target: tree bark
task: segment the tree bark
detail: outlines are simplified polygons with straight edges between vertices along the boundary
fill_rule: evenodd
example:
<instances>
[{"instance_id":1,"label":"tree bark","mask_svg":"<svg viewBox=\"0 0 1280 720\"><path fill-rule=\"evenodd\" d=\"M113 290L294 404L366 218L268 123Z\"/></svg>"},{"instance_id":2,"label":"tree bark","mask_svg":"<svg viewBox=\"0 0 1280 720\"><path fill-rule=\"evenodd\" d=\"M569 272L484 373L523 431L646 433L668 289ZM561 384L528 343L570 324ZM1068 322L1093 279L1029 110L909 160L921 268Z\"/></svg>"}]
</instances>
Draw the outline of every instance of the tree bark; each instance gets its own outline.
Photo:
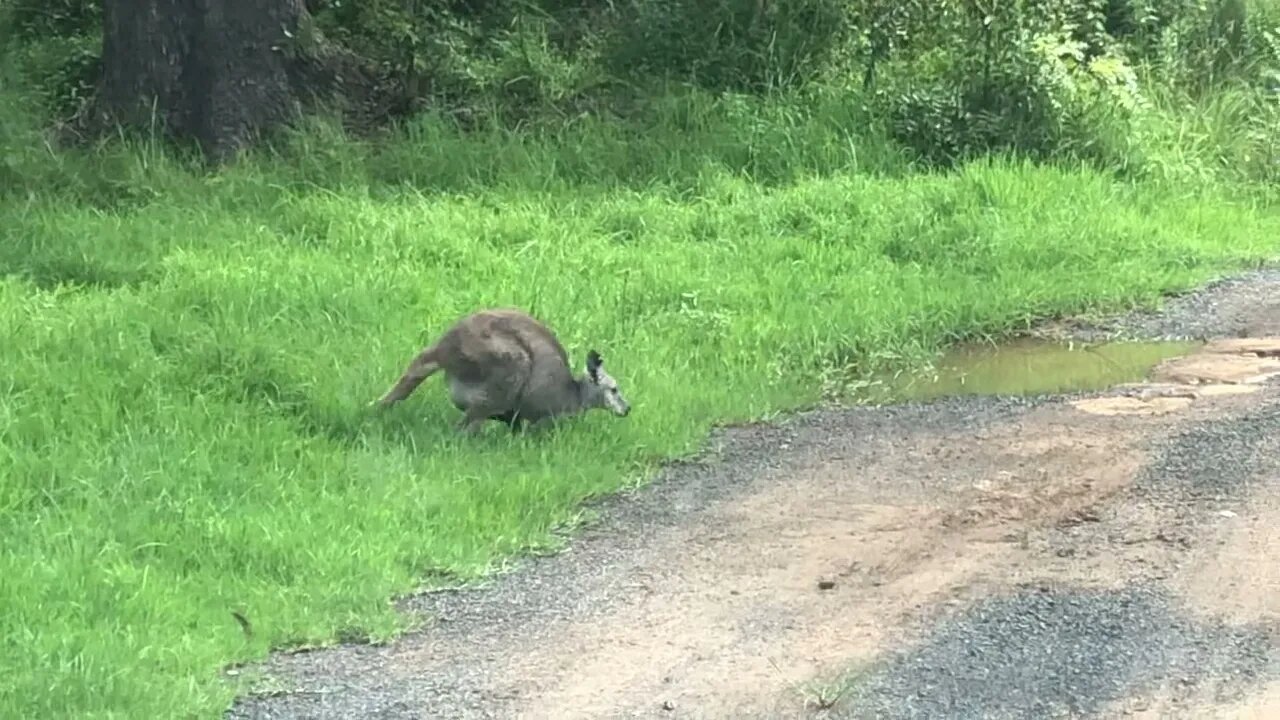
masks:
<instances>
[{"instance_id":1,"label":"tree bark","mask_svg":"<svg viewBox=\"0 0 1280 720\"><path fill-rule=\"evenodd\" d=\"M384 83L357 58L326 42L313 27L303 0L104 0L103 75L97 103L98 118L105 123L160 130L171 137L195 140L209 160L223 163L262 134L294 119L306 107L324 103L340 110L371 113Z\"/></svg>"}]
</instances>

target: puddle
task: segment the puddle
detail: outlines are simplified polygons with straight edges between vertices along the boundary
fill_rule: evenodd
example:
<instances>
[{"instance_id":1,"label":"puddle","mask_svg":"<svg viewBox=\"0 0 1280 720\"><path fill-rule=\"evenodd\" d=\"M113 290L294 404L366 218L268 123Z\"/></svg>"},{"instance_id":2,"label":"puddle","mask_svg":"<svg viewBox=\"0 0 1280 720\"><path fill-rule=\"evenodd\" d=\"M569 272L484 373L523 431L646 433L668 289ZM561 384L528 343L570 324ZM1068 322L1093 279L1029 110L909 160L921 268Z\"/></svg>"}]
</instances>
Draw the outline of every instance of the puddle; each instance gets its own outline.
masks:
<instances>
[{"instance_id":1,"label":"puddle","mask_svg":"<svg viewBox=\"0 0 1280 720\"><path fill-rule=\"evenodd\" d=\"M1202 346L1197 342L1119 342L1089 345L1025 338L997 345L977 344L960 346L946 353L931 372L882 378L869 395L877 402L928 400L957 395L1034 395L1105 390L1116 385L1141 381L1163 360L1188 354Z\"/></svg>"}]
</instances>

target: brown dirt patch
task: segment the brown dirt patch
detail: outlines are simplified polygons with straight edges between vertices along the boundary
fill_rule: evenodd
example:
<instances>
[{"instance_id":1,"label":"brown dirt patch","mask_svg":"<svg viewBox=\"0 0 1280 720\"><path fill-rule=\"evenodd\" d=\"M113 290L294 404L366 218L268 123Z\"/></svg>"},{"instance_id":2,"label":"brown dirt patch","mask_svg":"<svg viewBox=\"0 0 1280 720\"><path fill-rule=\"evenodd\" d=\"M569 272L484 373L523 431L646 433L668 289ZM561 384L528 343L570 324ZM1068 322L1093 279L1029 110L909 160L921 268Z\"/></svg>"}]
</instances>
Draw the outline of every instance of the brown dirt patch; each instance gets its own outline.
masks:
<instances>
[{"instance_id":1,"label":"brown dirt patch","mask_svg":"<svg viewBox=\"0 0 1280 720\"><path fill-rule=\"evenodd\" d=\"M1122 394L1080 399L1072 403L1078 410L1097 415L1161 415L1184 410L1199 398L1253 393L1272 378L1280 377L1280 338L1236 338L1210 342L1193 353L1161 362L1151 373L1149 381L1125 385L1117 389Z\"/></svg>"},{"instance_id":2,"label":"brown dirt patch","mask_svg":"<svg viewBox=\"0 0 1280 720\"><path fill-rule=\"evenodd\" d=\"M1122 397L1109 397L1089 398L1076 401L1073 404L1076 408L1088 413L1100 415L1160 415L1183 410L1193 402L1193 398L1183 397L1157 397L1148 399L1140 397Z\"/></svg>"},{"instance_id":3,"label":"brown dirt patch","mask_svg":"<svg viewBox=\"0 0 1280 720\"><path fill-rule=\"evenodd\" d=\"M1151 376L1153 381L1191 385L1210 384L1260 384L1280 375L1280 338L1222 340L1210 343L1197 352L1163 362L1154 369Z\"/></svg>"},{"instance_id":4,"label":"brown dirt patch","mask_svg":"<svg viewBox=\"0 0 1280 720\"><path fill-rule=\"evenodd\" d=\"M917 437L894 453L857 453L792 469L787 479L712 511L704 524L653 538L655 562L628 572L636 591L608 613L560 628L554 641L525 646L508 656L493 676L503 679L493 693L516 700L509 709L516 716L533 718L682 717L788 716L802 705L803 685L825 673L869 661L900 635L917 610L953 598L962 588L1025 576L1032 558L1019 541L1034 527L1074 521L1127 485L1144 459L1139 442L1158 425L1121 418L1079 422L1080 414L1065 406L1049 406L983 430L949 428ZM445 661L455 648L427 647L397 660L404 673ZM899 484L897 494L867 490Z\"/></svg>"},{"instance_id":5,"label":"brown dirt patch","mask_svg":"<svg viewBox=\"0 0 1280 720\"><path fill-rule=\"evenodd\" d=\"M1167 720L1171 718L1190 720L1273 720L1280 717L1280 683L1272 683L1256 693L1250 693L1244 698L1223 698L1210 691L1189 691L1176 687L1166 687L1154 695L1128 699L1111 710L1104 717L1131 720Z\"/></svg>"},{"instance_id":6,"label":"brown dirt patch","mask_svg":"<svg viewBox=\"0 0 1280 720\"><path fill-rule=\"evenodd\" d=\"M1255 494L1246 509L1221 509L1212 535L1207 537L1188 564L1171 583L1192 605L1204 612L1227 617L1238 623L1259 623L1280 629L1280 476L1272 478L1263 492Z\"/></svg>"},{"instance_id":7,"label":"brown dirt patch","mask_svg":"<svg viewBox=\"0 0 1280 720\"><path fill-rule=\"evenodd\" d=\"M1202 352L1242 355L1252 355L1258 357L1280 357L1280 338L1274 337L1247 337L1243 338L1231 338L1219 339L1206 344Z\"/></svg>"}]
</instances>

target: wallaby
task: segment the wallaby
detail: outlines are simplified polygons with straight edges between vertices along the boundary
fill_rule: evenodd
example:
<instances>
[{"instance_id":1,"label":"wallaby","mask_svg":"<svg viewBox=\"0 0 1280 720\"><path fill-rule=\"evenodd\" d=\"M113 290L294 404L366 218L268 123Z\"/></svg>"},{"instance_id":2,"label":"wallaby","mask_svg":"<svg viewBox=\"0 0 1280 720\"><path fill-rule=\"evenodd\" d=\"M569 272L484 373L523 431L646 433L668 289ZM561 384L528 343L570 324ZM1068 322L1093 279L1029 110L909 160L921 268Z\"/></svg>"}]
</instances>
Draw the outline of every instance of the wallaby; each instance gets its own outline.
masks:
<instances>
[{"instance_id":1,"label":"wallaby","mask_svg":"<svg viewBox=\"0 0 1280 720\"><path fill-rule=\"evenodd\" d=\"M439 339L420 351L399 379L376 404L386 407L407 398L427 378L440 369L444 371L453 404L465 413L457 429L474 434L487 419L506 422L514 433L522 430L526 422L536 429L556 419L598 408L606 408L618 417L629 415L630 407L614 379L604 371L602 357L593 349L587 353L584 375L573 376L566 351L551 330L522 310L500 308L477 311L455 322Z\"/></svg>"}]
</instances>

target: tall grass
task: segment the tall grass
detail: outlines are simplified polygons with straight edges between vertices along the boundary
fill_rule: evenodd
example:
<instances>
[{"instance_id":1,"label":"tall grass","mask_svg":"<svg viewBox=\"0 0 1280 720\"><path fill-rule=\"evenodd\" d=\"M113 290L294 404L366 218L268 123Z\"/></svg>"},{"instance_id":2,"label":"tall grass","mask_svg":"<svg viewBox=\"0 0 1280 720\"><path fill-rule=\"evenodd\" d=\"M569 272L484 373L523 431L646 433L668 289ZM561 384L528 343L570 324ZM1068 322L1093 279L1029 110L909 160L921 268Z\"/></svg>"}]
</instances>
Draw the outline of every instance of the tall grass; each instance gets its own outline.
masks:
<instances>
[{"instance_id":1,"label":"tall grass","mask_svg":"<svg viewBox=\"0 0 1280 720\"><path fill-rule=\"evenodd\" d=\"M754 99L671 92L624 124L588 119L515 131L494 126L464 135L439 118L426 117L378 141L355 142L319 125L215 175L146 140L117 141L83 152L51 151L15 102L0 103L0 347L0 631L4 638L0 717L215 717L241 687L218 679L225 664L259 658L275 647L390 634L403 625L386 601L435 577L473 579L525 551L556 546L588 496L615 490L664 459L692 451L714 425L811 404L832 367L864 370L919 361L952 340L1015 329L1048 315L1145 303L1223 270L1274 256L1280 244L1273 190L1242 183L1231 162L1256 149L1224 125L1244 116L1228 97L1181 111L1153 109L1125 167L1041 166L994 158L948 173L916 173L853 96L814 89L803 96ZM527 307L556 327L579 365L589 347L599 350L636 407L630 418L588 415L545 437L512 437L497 429L472 440L453 435L454 412L434 380L389 413L366 409L422 343L467 310L501 303ZM244 635L232 612L252 622Z\"/></svg>"}]
</instances>

